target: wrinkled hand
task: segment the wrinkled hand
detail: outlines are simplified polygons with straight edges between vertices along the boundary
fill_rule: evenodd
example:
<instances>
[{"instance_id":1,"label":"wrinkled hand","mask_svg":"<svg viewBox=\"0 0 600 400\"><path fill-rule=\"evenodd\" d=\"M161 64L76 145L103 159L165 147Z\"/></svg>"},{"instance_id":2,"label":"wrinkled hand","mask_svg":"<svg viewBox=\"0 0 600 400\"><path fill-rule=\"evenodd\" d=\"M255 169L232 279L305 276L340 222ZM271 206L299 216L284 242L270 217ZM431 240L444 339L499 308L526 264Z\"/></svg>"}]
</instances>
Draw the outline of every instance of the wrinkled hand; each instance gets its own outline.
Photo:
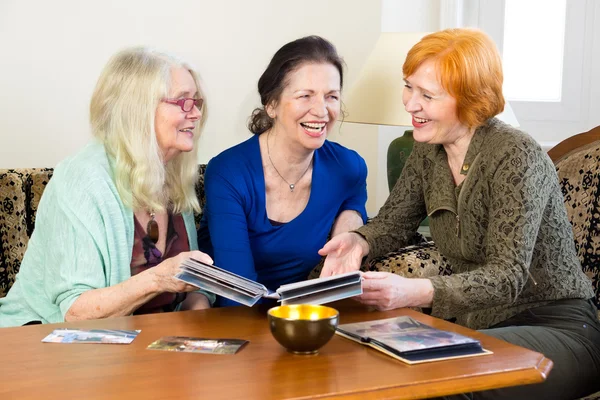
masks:
<instances>
[{"instance_id":1,"label":"wrinkled hand","mask_svg":"<svg viewBox=\"0 0 600 400\"><path fill-rule=\"evenodd\" d=\"M208 264L213 264L211 257L206 254L199 251L192 251L188 252L183 252L176 256L165 260L156 266L147 270L153 273L156 282L161 292L169 292L173 293L190 292L198 290L198 288L181 281L175 278L175 275L181 272L180 266L183 262L185 260L192 257Z\"/></svg>"},{"instance_id":2,"label":"wrinkled hand","mask_svg":"<svg viewBox=\"0 0 600 400\"><path fill-rule=\"evenodd\" d=\"M384 272L367 272L362 274L363 278L363 294L354 298L364 304L373 306L382 311L405 307L413 307L415 306L426 307L430 306L433 296L433 287L430 280L426 279L419 279L405 278L395 274Z\"/></svg>"},{"instance_id":3,"label":"wrinkled hand","mask_svg":"<svg viewBox=\"0 0 600 400\"><path fill-rule=\"evenodd\" d=\"M368 245L364 238L356 233L350 232L346 232L333 237L318 253L322 256L326 256L325 262L321 272L320 277L327 277L352 271L356 271L360 269L362 259L368 252Z\"/></svg>"}]
</instances>

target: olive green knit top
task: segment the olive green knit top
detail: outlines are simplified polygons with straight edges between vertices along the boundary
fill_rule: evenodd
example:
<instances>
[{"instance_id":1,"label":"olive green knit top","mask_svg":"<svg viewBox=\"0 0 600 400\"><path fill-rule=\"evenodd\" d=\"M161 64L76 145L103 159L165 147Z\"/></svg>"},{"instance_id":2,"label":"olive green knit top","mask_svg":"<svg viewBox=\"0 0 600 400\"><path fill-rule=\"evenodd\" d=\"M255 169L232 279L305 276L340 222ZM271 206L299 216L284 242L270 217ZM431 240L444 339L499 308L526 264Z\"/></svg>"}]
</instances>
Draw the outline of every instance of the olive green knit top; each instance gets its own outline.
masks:
<instances>
[{"instance_id":1,"label":"olive green knit top","mask_svg":"<svg viewBox=\"0 0 600 400\"><path fill-rule=\"evenodd\" d=\"M429 215L431 235L441 253L449 260L453 275L429 277L434 288L432 315L445 319L456 318L457 323L475 329L486 328L503 321L524 310L560 299L573 298L589 299L594 295L591 283L582 271L575 249L572 229L568 219L554 166L548 156L530 136L494 118L478 129L471 141L461 172L467 176L459 186L455 186L443 146L416 143L398 181L378 216L357 231L367 239L370 249L369 260L408 245L422 218Z\"/></svg>"}]
</instances>

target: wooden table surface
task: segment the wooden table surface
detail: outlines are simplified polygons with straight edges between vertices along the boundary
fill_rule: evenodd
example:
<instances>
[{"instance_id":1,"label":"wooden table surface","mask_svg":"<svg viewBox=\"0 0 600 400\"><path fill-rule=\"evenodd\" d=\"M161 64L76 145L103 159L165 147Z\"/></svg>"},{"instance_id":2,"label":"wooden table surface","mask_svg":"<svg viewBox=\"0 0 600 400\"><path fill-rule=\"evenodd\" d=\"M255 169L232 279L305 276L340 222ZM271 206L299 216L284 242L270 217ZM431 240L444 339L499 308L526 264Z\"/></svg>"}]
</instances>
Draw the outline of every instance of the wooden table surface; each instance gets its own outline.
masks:
<instances>
[{"instance_id":1,"label":"wooden table surface","mask_svg":"<svg viewBox=\"0 0 600 400\"><path fill-rule=\"evenodd\" d=\"M0 399L137 399L290 399L317 398L363 399L396 398L401 399L422 398L462 392L542 382L552 367L552 362L542 355L429 316L406 309L383 312L370 311L357 303L347 300L331 305L340 310L340 324L408 315L434 327L461 333L480 339L485 348L493 351L494 355L428 363L410 366L369 348L336 335L316 356L302 356L290 354L274 340L269 331L265 308L237 307L128 317L70 323L0 329ZM239 338L251 341L237 355L221 355L150 351L145 348L157 338L170 335L212 338ZM41 343L41 339L58 327L143 330L131 345Z\"/></svg>"}]
</instances>

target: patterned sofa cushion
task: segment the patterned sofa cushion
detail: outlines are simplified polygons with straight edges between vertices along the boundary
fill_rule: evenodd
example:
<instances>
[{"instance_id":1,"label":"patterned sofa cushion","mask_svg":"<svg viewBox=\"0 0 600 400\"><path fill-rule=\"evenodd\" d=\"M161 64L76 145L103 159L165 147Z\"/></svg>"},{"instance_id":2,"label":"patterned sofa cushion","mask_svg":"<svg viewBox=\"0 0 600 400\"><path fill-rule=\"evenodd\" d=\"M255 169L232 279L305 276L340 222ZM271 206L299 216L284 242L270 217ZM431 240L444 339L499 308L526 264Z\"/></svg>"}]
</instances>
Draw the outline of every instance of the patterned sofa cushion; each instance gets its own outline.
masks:
<instances>
[{"instance_id":1,"label":"patterned sofa cushion","mask_svg":"<svg viewBox=\"0 0 600 400\"><path fill-rule=\"evenodd\" d=\"M451 275L452 271L451 267L447 260L438 250L433 241L405 247L399 250L378 258L373 259L367 266L363 267L363 271L373 271L388 272L411 278L423 278L436 275Z\"/></svg>"},{"instance_id":2,"label":"patterned sofa cushion","mask_svg":"<svg viewBox=\"0 0 600 400\"><path fill-rule=\"evenodd\" d=\"M592 281L596 294L596 304L600 309L600 141L596 141L573 151L557 162L556 166L568 216L573 228L576 248L584 271Z\"/></svg>"},{"instance_id":3,"label":"patterned sofa cushion","mask_svg":"<svg viewBox=\"0 0 600 400\"><path fill-rule=\"evenodd\" d=\"M40 200L43 192L53 174L53 169L49 168L40 168L31 170L26 179L25 191L26 197L26 213L27 231L28 237L31 237L35 223L35 219Z\"/></svg>"},{"instance_id":4,"label":"patterned sofa cushion","mask_svg":"<svg viewBox=\"0 0 600 400\"><path fill-rule=\"evenodd\" d=\"M25 179L30 170L0 170L0 290L0 297L4 297L10 288L20 267L21 262L29 239L27 232L27 221Z\"/></svg>"},{"instance_id":5,"label":"patterned sofa cushion","mask_svg":"<svg viewBox=\"0 0 600 400\"><path fill-rule=\"evenodd\" d=\"M206 164L199 164L198 167L199 177L195 188L197 197L199 201L201 209L203 209L206 203L206 199L204 189L204 177L206 169ZM203 213L200 210L200 213L195 214L195 219L196 229L199 229Z\"/></svg>"}]
</instances>

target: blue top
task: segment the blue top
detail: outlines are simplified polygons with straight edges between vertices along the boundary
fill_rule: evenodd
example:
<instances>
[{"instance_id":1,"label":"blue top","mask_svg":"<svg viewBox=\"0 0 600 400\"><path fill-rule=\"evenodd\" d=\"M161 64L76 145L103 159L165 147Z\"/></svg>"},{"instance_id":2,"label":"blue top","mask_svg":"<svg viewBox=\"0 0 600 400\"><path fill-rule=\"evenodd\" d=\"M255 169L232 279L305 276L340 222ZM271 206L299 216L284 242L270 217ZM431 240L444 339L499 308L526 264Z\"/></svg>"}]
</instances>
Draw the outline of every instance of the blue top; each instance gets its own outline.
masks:
<instances>
[{"instance_id":1,"label":"blue top","mask_svg":"<svg viewBox=\"0 0 600 400\"><path fill-rule=\"evenodd\" d=\"M276 290L280 285L306 280L309 273L321 261L318 251L326 242L336 217L344 210L354 210L360 213L366 223L366 183L367 169L365 161L359 154L336 143L327 141L314 153L311 192L306 208L294 219L284 224L274 225L269 221L266 210L265 182L258 134L246 141L223 152L209 162L205 176L206 203L198 237L199 248L213 257L215 265L265 285L270 290ZM237 305L238 303L221 298L220 305Z\"/></svg>"}]
</instances>

